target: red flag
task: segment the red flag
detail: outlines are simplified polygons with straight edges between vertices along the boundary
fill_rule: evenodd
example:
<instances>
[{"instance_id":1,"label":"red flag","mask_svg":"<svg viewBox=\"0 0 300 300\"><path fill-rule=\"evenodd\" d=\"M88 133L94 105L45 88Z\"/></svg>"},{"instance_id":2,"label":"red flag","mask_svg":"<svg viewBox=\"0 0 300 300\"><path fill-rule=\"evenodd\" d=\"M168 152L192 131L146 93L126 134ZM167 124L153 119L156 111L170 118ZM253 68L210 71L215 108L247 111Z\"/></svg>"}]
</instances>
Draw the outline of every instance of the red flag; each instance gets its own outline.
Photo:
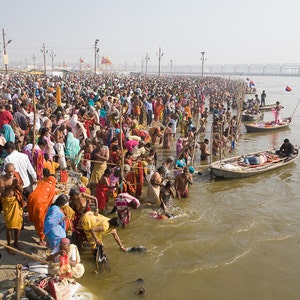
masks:
<instances>
[{"instance_id":1,"label":"red flag","mask_svg":"<svg viewBox=\"0 0 300 300\"><path fill-rule=\"evenodd\" d=\"M83 59L81 57L79 61L81 62L79 63L84 63Z\"/></svg>"},{"instance_id":2,"label":"red flag","mask_svg":"<svg viewBox=\"0 0 300 300\"><path fill-rule=\"evenodd\" d=\"M292 91L292 88L288 86L286 86L285 91L290 92Z\"/></svg>"}]
</instances>

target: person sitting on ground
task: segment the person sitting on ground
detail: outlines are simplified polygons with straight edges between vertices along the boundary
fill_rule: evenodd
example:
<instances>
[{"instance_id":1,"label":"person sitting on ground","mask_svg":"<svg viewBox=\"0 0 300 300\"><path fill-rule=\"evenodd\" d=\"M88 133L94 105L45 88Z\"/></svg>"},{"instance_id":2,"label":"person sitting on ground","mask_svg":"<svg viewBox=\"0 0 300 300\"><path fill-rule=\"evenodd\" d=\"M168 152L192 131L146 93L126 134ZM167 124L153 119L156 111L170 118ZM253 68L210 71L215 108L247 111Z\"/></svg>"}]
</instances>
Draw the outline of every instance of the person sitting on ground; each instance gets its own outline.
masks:
<instances>
[{"instance_id":1,"label":"person sitting on ground","mask_svg":"<svg viewBox=\"0 0 300 300\"><path fill-rule=\"evenodd\" d=\"M55 263L51 265L50 266L51 271L48 272L53 275L58 275L59 271L60 271L59 264L59 260L60 256L64 256L66 253L69 259L69 265L70 263L72 277L77 278L78 278L82 277L85 271L84 265L80 263L80 255L78 249L76 245L72 244L68 238L62 238L58 247L56 247L46 259L48 261L54 261Z\"/></svg>"},{"instance_id":2,"label":"person sitting on ground","mask_svg":"<svg viewBox=\"0 0 300 300\"><path fill-rule=\"evenodd\" d=\"M281 145L280 149L276 151L276 154L283 158L287 158L291 157L294 153L294 147L290 142L288 138L284 139L284 143Z\"/></svg>"}]
</instances>

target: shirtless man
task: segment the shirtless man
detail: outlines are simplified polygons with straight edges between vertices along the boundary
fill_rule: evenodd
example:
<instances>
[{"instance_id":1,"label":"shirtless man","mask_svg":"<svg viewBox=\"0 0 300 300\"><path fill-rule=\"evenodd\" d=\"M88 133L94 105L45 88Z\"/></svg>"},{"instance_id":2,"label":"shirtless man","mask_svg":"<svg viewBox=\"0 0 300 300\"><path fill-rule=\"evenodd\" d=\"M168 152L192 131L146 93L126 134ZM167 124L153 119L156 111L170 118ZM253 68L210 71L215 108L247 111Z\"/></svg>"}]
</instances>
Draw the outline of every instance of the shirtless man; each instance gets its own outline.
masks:
<instances>
[{"instance_id":1,"label":"shirtless man","mask_svg":"<svg viewBox=\"0 0 300 300\"><path fill-rule=\"evenodd\" d=\"M177 197L180 198L187 198L188 196L188 187L193 184L193 181L190 172L189 174L189 169L188 167L184 167L183 170L183 172L177 175L175 179L175 188L177 193Z\"/></svg>"},{"instance_id":2,"label":"shirtless man","mask_svg":"<svg viewBox=\"0 0 300 300\"><path fill-rule=\"evenodd\" d=\"M17 249L22 250L22 249L19 243L19 237L23 222L23 212L22 203L23 183L19 174L20 173L15 172L15 166L11 163L7 163L5 166L5 175L0 176L0 190L6 228L7 245L10 246L11 243L12 231L14 231L14 245ZM11 249L7 249L8 253L11 255L15 254Z\"/></svg>"},{"instance_id":3,"label":"shirtless man","mask_svg":"<svg viewBox=\"0 0 300 300\"><path fill-rule=\"evenodd\" d=\"M201 161L206 161L208 157L210 154L208 146L209 142L210 141L206 138L205 137L204 141L199 143L200 147L201 155Z\"/></svg>"}]
</instances>

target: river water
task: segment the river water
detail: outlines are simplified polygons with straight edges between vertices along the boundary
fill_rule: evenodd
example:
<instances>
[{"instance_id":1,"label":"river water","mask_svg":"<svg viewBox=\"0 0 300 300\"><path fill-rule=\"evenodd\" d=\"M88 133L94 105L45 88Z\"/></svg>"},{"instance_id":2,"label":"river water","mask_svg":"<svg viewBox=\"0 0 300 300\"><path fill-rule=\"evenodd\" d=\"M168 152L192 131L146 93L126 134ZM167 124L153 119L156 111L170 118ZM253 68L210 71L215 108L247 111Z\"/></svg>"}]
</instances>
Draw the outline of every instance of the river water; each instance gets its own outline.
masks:
<instances>
[{"instance_id":1,"label":"river water","mask_svg":"<svg viewBox=\"0 0 300 300\"><path fill-rule=\"evenodd\" d=\"M112 237L105 237L105 248L110 261L110 271L104 271L97 274L93 273L95 267L89 251L85 250L81 255L86 268L86 274L79 281L87 291L94 295L94 299L221 299L225 300L240 299L300 299L300 230L299 171L300 159L283 169L272 171L256 177L234 180L212 180L207 169L202 176L195 175L188 199L174 199L176 218L165 220L157 220L149 217L150 208L139 209L132 214L132 220L126 228L117 230L125 246L145 245L147 253L124 253L119 250ZM283 106L282 117L288 117L292 115L300 98L300 79L295 77L252 77L259 95L264 89L267 94L266 105L280 101ZM245 133L240 137L234 154L241 154L280 146L286 136L294 145L300 145L300 106L293 117L290 129L266 134L256 133L249 134ZM272 120L274 116L270 112L264 114L264 120ZM142 285L145 289L145 294L139 296L138 291ZM293 88L292 92L284 92L287 85ZM160 159L171 152L160 152ZM195 164L195 169L200 168L198 160ZM143 283L136 282L138 278L143 278Z\"/></svg>"}]
</instances>

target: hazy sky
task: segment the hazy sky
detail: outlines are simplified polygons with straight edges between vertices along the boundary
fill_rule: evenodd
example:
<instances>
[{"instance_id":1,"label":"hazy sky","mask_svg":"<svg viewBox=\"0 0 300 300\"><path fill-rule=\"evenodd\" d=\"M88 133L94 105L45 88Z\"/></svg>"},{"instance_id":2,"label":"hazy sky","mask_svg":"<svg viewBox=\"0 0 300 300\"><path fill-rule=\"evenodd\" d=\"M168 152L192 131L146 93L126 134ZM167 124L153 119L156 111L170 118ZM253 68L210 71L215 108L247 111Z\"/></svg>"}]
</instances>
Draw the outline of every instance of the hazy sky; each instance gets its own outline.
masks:
<instances>
[{"instance_id":1,"label":"hazy sky","mask_svg":"<svg viewBox=\"0 0 300 300\"><path fill-rule=\"evenodd\" d=\"M55 64L59 62L73 63L78 62L80 57L86 62L94 64L94 41L99 38L100 55L108 56L114 64L140 65L143 58L149 53L149 66L158 64L157 52L160 46L164 54L160 64L167 65L172 60L174 65L200 65L201 50L206 52L207 64L237 64L300 63L300 0L276 0L147 0L28 0L0 0L1 6L0 26L5 29L6 40L14 40L6 47L10 62L27 60L32 64L33 53L37 58L35 63L42 63L43 59L41 49L44 41L47 51L47 64L51 65L49 53L53 50L56 55Z\"/></svg>"}]
</instances>

